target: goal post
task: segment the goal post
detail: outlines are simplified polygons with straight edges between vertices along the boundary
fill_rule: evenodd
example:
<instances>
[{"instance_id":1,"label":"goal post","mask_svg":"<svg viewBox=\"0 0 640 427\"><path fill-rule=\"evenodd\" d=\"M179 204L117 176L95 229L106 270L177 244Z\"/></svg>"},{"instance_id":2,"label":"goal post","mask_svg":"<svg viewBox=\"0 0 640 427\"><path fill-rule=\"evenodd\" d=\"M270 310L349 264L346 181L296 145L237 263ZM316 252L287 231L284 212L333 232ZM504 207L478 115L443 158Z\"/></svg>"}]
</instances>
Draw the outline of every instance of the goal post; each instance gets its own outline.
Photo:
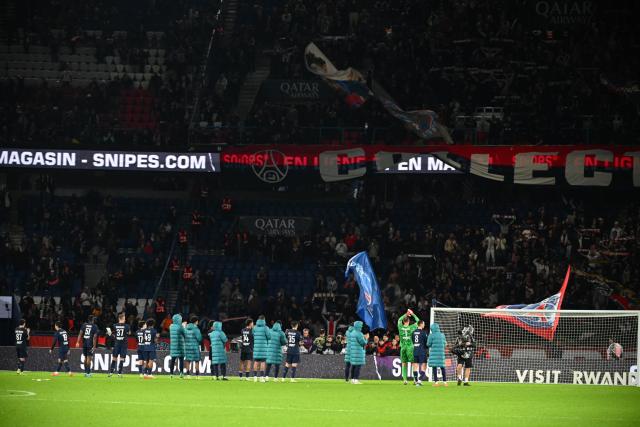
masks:
<instances>
[{"instance_id":1,"label":"goal post","mask_svg":"<svg viewBox=\"0 0 640 427\"><path fill-rule=\"evenodd\" d=\"M469 325L473 326L476 349L474 353L471 381L525 383L617 385L640 386L638 370L640 363L640 311L543 310L447 308L431 308L430 323L438 323L447 340L446 354L447 374L454 379L457 358L451 351L460 330Z\"/></svg>"}]
</instances>

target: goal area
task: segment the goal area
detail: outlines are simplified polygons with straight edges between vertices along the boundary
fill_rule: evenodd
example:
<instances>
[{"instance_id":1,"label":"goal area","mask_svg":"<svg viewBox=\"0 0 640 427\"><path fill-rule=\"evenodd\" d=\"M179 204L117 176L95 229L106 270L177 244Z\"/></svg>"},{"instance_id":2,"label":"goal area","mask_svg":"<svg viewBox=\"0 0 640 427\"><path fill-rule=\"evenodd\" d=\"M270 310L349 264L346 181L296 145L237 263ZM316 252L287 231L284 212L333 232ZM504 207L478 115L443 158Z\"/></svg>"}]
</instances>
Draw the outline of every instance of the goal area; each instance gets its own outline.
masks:
<instances>
[{"instance_id":1,"label":"goal area","mask_svg":"<svg viewBox=\"0 0 640 427\"><path fill-rule=\"evenodd\" d=\"M640 311L602 311L444 308L431 308L430 323L438 323L447 340L446 354L447 376L454 380L457 358L451 351L461 330L471 324L476 347L473 356L473 367L470 381L524 383L616 385L639 386L638 376L640 336Z\"/></svg>"}]
</instances>

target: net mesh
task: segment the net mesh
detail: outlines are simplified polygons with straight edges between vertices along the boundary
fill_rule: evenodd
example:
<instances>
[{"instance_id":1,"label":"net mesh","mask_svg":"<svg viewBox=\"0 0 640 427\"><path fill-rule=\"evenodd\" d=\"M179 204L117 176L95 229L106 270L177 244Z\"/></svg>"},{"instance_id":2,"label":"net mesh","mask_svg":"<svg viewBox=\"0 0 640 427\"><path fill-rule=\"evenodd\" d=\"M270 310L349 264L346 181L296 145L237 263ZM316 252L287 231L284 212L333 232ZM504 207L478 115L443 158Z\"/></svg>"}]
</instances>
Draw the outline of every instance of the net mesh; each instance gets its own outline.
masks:
<instances>
[{"instance_id":1,"label":"net mesh","mask_svg":"<svg viewBox=\"0 0 640 427\"><path fill-rule=\"evenodd\" d=\"M473 326L476 346L472 360L473 366L470 381L502 382L592 384L613 385L637 385L638 312L552 311L529 310L453 309L433 308L431 321L438 323L447 340L446 357L447 375L455 379L457 357L452 351L461 330L469 325Z\"/></svg>"}]
</instances>

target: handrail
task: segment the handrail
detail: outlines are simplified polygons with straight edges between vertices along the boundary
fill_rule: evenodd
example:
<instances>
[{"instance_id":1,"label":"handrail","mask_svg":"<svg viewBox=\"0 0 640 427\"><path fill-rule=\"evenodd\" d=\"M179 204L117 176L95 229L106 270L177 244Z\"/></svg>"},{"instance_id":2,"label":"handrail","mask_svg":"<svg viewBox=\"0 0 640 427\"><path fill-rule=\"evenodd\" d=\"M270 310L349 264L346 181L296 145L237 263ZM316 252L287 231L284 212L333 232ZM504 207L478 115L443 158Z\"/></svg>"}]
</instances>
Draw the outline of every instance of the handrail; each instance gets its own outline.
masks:
<instances>
[{"instance_id":1,"label":"handrail","mask_svg":"<svg viewBox=\"0 0 640 427\"><path fill-rule=\"evenodd\" d=\"M196 96L193 106L189 123L189 129L193 129L197 117L199 113L199 109L203 90L208 85L209 63L215 37L217 33L217 28L214 24L211 34L206 52L204 58L204 65L201 66L201 70L199 84L195 90ZM221 8L217 11L215 20L216 24L220 21L220 18L222 9ZM222 0L221 5L224 4Z\"/></svg>"}]
</instances>

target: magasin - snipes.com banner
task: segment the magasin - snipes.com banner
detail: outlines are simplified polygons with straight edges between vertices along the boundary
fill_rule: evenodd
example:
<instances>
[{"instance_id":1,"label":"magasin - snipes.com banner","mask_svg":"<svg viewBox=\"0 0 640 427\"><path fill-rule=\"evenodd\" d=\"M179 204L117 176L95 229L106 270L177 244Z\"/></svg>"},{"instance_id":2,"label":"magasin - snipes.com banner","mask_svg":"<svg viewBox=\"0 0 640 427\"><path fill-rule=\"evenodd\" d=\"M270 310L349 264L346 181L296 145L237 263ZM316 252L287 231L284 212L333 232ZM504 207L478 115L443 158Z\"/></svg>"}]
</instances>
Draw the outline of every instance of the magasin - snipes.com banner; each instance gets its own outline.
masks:
<instances>
[{"instance_id":1,"label":"magasin - snipes.com banner","mask_svg":"<svg viewBox=\"0 0 640 427\"><path fill-rule=\"evenodd\" d=\"M100 170L149 171L210 172L220 172L220 155L216 153L184 153L150 152L104 151L74 150L59 150L1 149L0 154L0 167L9 168L67 169Z\"/></svg>"}]
</instances>

